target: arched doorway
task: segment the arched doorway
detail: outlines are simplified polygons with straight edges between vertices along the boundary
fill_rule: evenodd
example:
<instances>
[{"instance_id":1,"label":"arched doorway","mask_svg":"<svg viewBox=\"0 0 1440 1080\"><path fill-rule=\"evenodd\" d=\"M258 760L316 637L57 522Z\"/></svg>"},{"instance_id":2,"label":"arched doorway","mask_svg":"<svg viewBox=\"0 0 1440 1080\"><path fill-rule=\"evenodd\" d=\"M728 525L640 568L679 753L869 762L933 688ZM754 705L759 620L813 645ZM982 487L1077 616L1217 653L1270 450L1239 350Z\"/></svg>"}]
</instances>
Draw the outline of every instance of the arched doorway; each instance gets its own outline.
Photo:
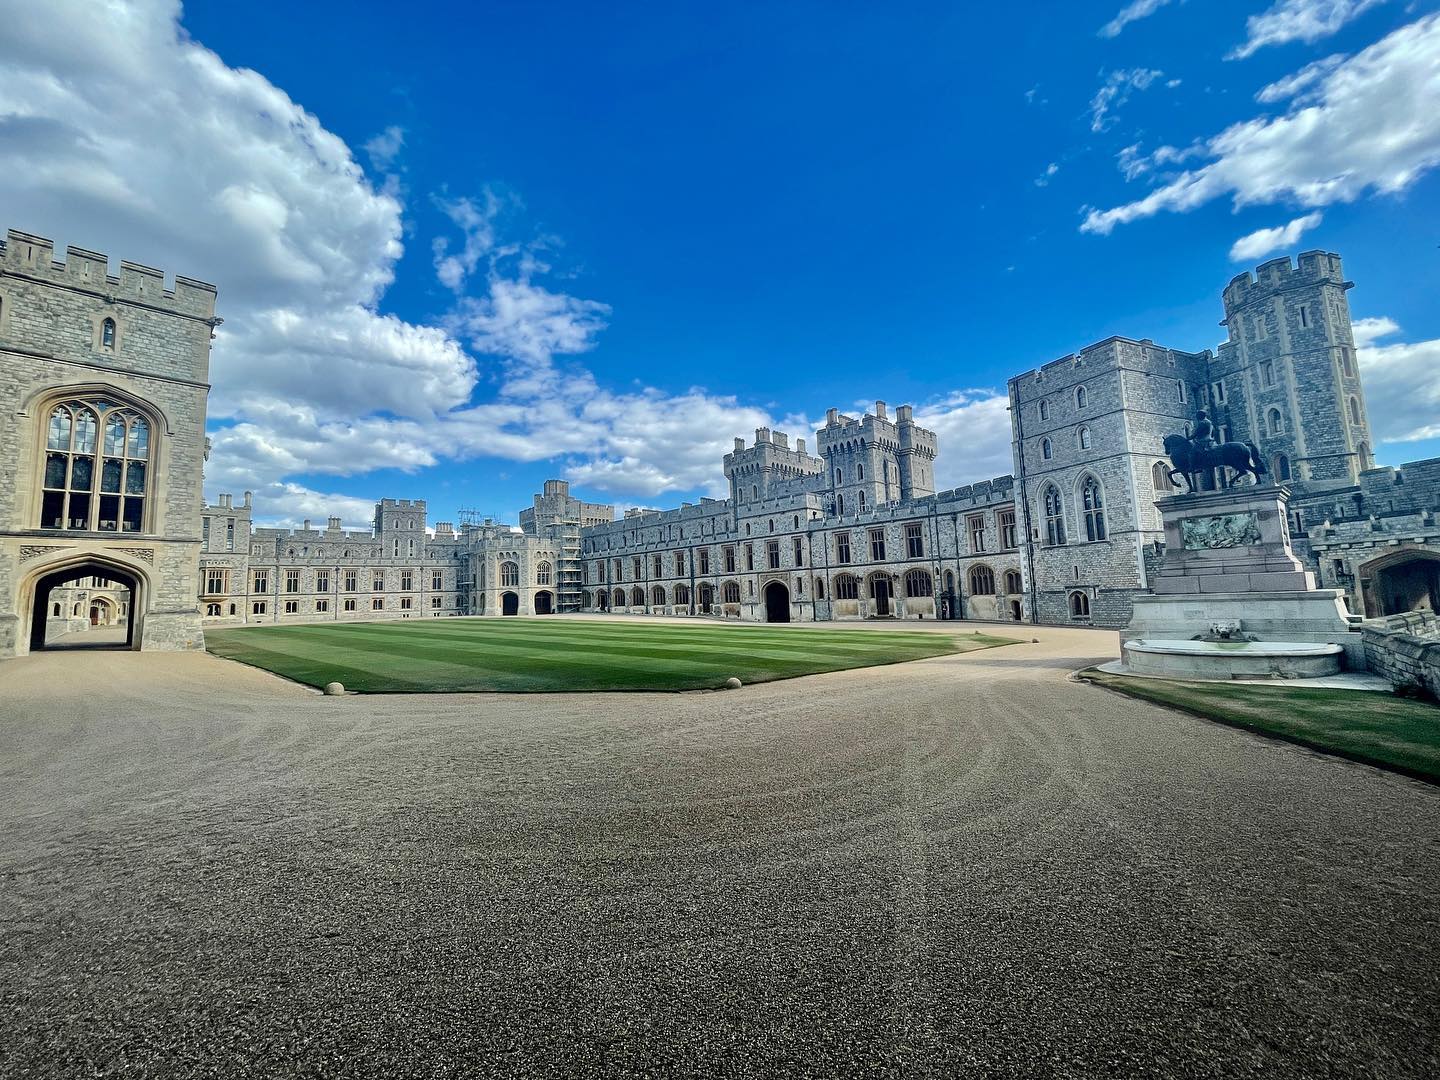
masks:
<instances>
[{"instance_id":1,"label":"arched doorway","mask_svg":"<svg viewBox=\"0 0 1440 1080\"><path fill-rule=\"evenodd\" d=\"M547 591L540 591L535 594L534 603L535 615L547 615L552 614L554 610L553 601L553 594Z\"/></svg>"},{"instance_id":2,"label":"arched doorway","mask_svg":"<svg viewBox=\"0 0 1440 1080\"><path fill-rule=\"evenodd\" d=\"M1414 611L1440 611L1440 554L1424 548L1410 546L1391 551L1359 567L1365 614L1371 618Z\"/></svg>"},{"instance_id":3,"label":"arched doorway","mask_svg":"<svg viewBox=\"0 0 1440 1080\"><path fill-rule=\"evenodd\" d=\"M878 617L890 617L893 613L892 605L893 585L891 578L886 574L881 573L873 576L870 582L870 591L873 602L873 614Z\"/></svg>"},{"instance_id":4,"label":"arched doorway","mask_svg":"<svg viewBox=\"0 0 1440 1080\"><path fill-rule=\"evenodd\" d=\"M140 575L111 562L92 557L79 557L59 567L38 570L30 588L20 594L30 591L30 651L69 647L139 649L140 638L138 622L147 602L143 589L145 584ZM80 628L115 626L121 630L87 639L87 635L66 633L72 627L59 625L65 619L52 617L56 603L51 594L74 597L61 606L80 622ZM107 590L128 590L123 621L115 615L114 601L106 598L79 600L75 590L90 590L96 578L107 579ZM72 640L56 642L62 635Z\"/></svg>"},{"instance_id":5,"label":"arched doorway","mask_svg":"<svg viewBox=\"0 0 1440 1080\"><path fill-rule=\"evenodd\" d=\"M501 598L502 606L502 615L507 616L514 616L518 614L519 600L518 594L508 591L503 593Z\"/></svg>"},{"instance_id":6,"label":"arched doorway","mask_svg":"<svg viewBox=\"0 0 1440 1080\"><path fill-rule=\"evenodd\" d=\"M790 600L789 590L783 582L773 581L766 586L764 592L766 615L766 621L770 623L787 623L791 621Z\"/></svg>"}]
</instances>

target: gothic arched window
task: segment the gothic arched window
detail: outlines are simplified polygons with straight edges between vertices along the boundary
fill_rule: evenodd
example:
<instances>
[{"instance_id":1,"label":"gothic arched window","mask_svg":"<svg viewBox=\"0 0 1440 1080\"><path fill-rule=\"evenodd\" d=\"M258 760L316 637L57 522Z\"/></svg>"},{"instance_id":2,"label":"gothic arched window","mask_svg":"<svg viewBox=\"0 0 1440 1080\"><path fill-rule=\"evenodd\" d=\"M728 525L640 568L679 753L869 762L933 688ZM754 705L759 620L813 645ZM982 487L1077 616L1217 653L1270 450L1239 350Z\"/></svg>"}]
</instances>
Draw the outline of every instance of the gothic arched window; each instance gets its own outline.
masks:
<instances>
[{"instance_id":1,"label":"gothic arched window","mask_svg":"<svg viewBox=\"0 0 1440 1080\"><path fill-rule=\"evenodd\" d=\"M1065 532L1062 501L1059 491L1053 484L1045 489L1043 496L1044 515L1046 526L1046 543L1051 546L1065 545Z\"/></svg>"},{"instance_id":2,"label":"gothic arched window","mask_svg":"<svg viewBox=\"0 0 1440 1080\"><path fill-rule=\"evenodd\" d=\"M1357 398L1352 396L1348 400L1348 404L1351 423L1355 425L1360 425L1362 421L1360 406Z\"/></svg>"},{"instance_id":3,"label":"gothic arched window","mask_svg":"<svg viewBox=\"0 0 1440 1080\"><path fill-rule=\"evenodd\" d=\"M1021 572L1013 569L1005 573L1004 580L1004 586L1007 594L1014 594L1023 592L1023 586Z\"/></svg>"},{"instance_id":4,"label":"gothic arched window","mask_svg":"<svg viewBox=\"0 0 1440 1080\"><path fill-rule=\"evenodd\" d=\"M1047 400L1042 399L1039 404L1039 417L1041 421L1047 421L1049 418L1049 404Z\"/></svg>"},{"instance_id":5,"label":"gothic arched window","mask_svg":"<svg viewBox=\"0 0 1440 1080\"><path fill-rule=\"evenodd\" d=\"M502 587L518 587L520 583L520 575L518 563L507 561L500 565L500 583Z\"/></svg>"},{"instance_id":6,"label":"gothic arched window","mask_svg":"<svg viewBox=\"0 0 1440 1080\"><path fill-rule=\"evenodd\" d=\"M537 565L536 575L537 585L551 585L552 565L547 561L543 561Z\"/></svg>"},{"instance_id":7,"label":"gothic arched window","mask_svg":"<svg viewBox=\"0 0 1440 1080\"><path fill-rule=\"evenodd\" d=\"M1072 619L1088 619L1090 615L1090 600L1086 593L1079 591L1075 591L1070 594L1069 601L1070 612Z\"/></svg>"},{"instance_id":8,"label":"gothic arched window","mask_svg":"<svg viewBox=\"0 0 1440 1080\"><path fill-rule=\"evenodd\" d=\"M1167 462L1159 461L1152 466L1152 481L1153 489L1157 497L1168 495L1172 493L1175 487L1171 472L1171 467Z\"/></svg>"},{"instance_id":9,"label":"gothic arched window","mask_svg":"<svg viewBox=\"0 0 1440 1080\"><path fill-rule=\"evenodd\" d=\"M1286 454L1279 454L1274 458L1273 465L1273 472L1277 480L1282 481L1288 481L1292 479L1292 473L1290 460Z\"/></svg>"},{"instance_id":10,"label":"gothic arched window","mask_svg":"<svg viewBox=\"0 0 1440 1080\"><path fill-rule=\"evenodd\" d=\"M990 567L983 565L977 565L969 570L969 583L971 595L994 595L996 591L994 574Z\"/></svg>"},{"instance_id":11,"label":"gothic arched window","mask_svg":"<svg viewBox=\"0 0 1440 1080\"><path fill-rule=\"evenodd\" d=\"M1100 484L1093 476L1087 476L1081 484L1081 498L1086 530L1087 540L1093 542L1106 539L1106 525L1104 513L1103 494Z\"/></svg>"},{"instance_id":12,"label":"gothic arched window","mask_svg":"<svg viewBox=\"0 0 1440 1080\"><path fill-rule=\"evenodd\" d=\"M1077 409L1083 409L1087 407L1088 401L1088 393L1086 388L1082 385L1077 387L1075 391L1075 401Z\"/></svg>"},{"instance_id":13,"label":"gothic arched window","mask_svg":"<svg viewBox=\"0 0 1440 1080\"><path fill-rule=\"evenodd\" d=\"M1041 444L1042 460L1051 460L1053 457L1053 446L1051 441L1048 437L1043 439Z\"/></svg>"},{"instance_id":14,"label":"gothic arched window","mask_svg":"<svg viewBox=\"0 0 1440 1080\"><path fill-rule=\"evenodd\" d=\"M101 327L101 345L103 349L112 350L115 348L116 338L116 323L114 319L108 317L103 320Z\"/></svg>"},{"instance_id":15,"label":"gothic arched window","mask_svg":"<svg viewBox=\"0 0 1440 1080\"><path fill-rule=\"evenodd\" d=\"M134 409L103 400L73 400L53 406L47 422L45 463L40 528L86 531L142 532L151 471L151 423Z\"/></svg>"},{"instance_id":16,"label":"gothic arched window","mask_svg":"<svg viewBox=\"0 0 1440 1080\"><path fill-rule=\"evenodd\" d=\"M1091 449L1091 432L1089 427L1082 425L1077 432L1077 442L1079 449L1086 450Z\"/></svg>"},{"instance_id":17,"label":"gothic arched window","mask_svg":"<svg viewBox=\"0 0 1440 1080\"><path fill-rule=\"evenodd\" d=\"M1272 408L1267 411L1267 430L1269 435L1276 436L1283 434L1283 418L1279 408Z\"/></svg>"},{"instance_id":18,"label":"gothic arched window","mask_svg":"<svg viewBox=\"0 0 1440 1080\"><path fill-rule=\"evenodd\" d=\"M931 575L926 571L919 569L912 569L904 575L905 596L913 598L929 597L933 595L933 587Z\"/></svg>"}]
</instances>

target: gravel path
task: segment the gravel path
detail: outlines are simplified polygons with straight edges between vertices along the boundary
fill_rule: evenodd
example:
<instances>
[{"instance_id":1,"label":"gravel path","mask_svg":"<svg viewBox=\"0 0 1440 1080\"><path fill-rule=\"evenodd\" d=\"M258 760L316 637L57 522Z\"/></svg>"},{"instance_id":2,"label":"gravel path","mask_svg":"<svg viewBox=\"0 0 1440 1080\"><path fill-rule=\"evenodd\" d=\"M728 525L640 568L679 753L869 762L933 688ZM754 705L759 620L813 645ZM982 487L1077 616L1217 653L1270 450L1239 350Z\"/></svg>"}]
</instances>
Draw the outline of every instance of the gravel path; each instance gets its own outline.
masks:
<instances>
[{"instance_id":1,"label":"gravel path","mask_svg":"<svg viewBox=\"0 0 1440 1080\"><path fill-rule=\"evenodd\" d=\"M0 665L0 1074L8 1076L547 1075L1433 1076L1440 1072L1440 790L1066 681L1069 670L1114 655L1114 634L1042 629L1042 642L713 694L322 697L262 673L201 655L42 654Z\"/></svg>"}]
</instances>

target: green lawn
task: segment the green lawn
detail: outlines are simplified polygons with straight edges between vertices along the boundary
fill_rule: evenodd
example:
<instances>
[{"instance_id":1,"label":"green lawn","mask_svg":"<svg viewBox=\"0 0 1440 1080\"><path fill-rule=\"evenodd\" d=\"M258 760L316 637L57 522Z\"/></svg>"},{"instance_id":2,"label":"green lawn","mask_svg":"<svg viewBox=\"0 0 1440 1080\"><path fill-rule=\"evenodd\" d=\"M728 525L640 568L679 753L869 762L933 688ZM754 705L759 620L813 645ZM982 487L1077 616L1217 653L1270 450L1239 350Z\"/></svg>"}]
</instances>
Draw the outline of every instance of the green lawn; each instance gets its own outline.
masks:
<instances>
[{"instance_id":1,"label":"green lawn","mask_svg":"<svg viewBox=\"0 0 1440 1080\"><path fill-rule=\"evenodd\" d=\"M894 663L1010 643L1012 639L973 634L957 635L911 631L827 630L786 627L691 625L624 620L578 620L551 618L441 619L395 622L280 626L206 631L207 650L317 687L336 680L350 690L374 692L677 690L720 688L732 675L747 684L827 671Z\"/></svg>"},{"instance_id":2,"label":"green lawn","mask_svg":"<svg viewBox=\"0 0 1440 1080\"><path fill-rule=\"evenodd\" d=\"M1307 746L1440 783L1440 708L1428 703L1382 693L1312 688L1290 685L1265 686L1253 684L1195 683L1114 675L1092 669L1081 674L1086 680L1131 696L1166 705L1210 719L1289 740Z\"/></svg>"}]
</instances>

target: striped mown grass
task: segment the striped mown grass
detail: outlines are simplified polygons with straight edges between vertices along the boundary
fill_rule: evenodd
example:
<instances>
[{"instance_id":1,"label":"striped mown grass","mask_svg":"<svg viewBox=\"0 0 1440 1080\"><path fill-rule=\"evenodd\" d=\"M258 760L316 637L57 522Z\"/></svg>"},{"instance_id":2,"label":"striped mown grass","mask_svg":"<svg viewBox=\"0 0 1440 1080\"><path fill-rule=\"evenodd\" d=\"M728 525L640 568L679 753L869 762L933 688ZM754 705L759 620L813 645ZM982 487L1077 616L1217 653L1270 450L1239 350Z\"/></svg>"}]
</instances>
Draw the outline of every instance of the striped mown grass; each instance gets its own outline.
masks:
<instances>
[{"instance_id":1,"label":"striped mown grass","mask_svg":"<svg viewBox=\"0 0 1440 1080\"><path fill-rule=\"evenodd\" d=\"M826 630L786 627L693 625L625 620L578 620L549 618L462 619L282 626L206 631L207 650L316 687L337 680L351 690L366 692L539 692L617 690L687 690L717 688L733 675L747 684L829 671L901 662L1010 643L1011 639L976 634L956 635L915 631Z\"/></svg>"}]
</instances>

